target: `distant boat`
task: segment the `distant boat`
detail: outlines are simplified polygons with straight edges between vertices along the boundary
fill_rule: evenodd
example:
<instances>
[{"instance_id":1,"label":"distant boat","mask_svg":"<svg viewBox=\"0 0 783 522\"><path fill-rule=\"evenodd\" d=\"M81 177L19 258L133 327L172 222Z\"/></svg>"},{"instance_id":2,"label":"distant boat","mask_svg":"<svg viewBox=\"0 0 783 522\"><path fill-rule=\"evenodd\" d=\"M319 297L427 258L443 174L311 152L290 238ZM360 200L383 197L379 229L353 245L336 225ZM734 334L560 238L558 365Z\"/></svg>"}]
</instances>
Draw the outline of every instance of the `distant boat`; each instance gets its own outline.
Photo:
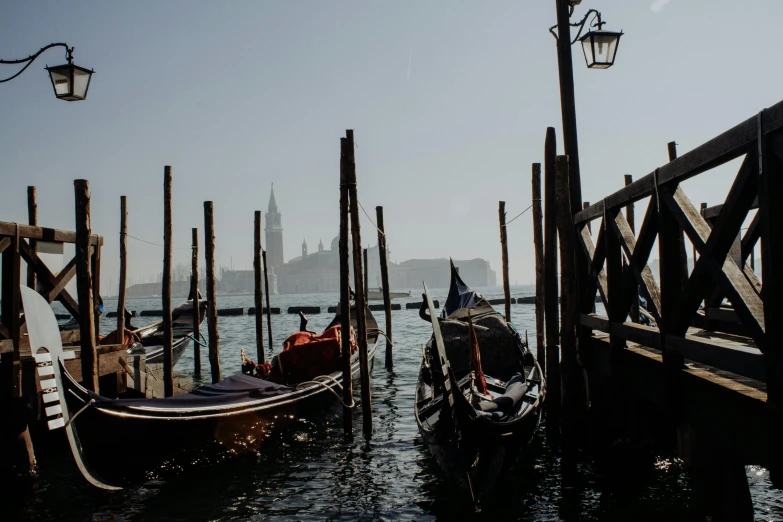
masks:
<instances>
[{"instance_id":1,"label":"distant boat","mask_svg":"<svg viewBox=\"0 0 783 522\"><path fill-rule=\"evenodd\" d=\"M380 288L372 288L368 289L368 300L383 300L383 289L379 287ZM410 297L411 295L410 291L390 291L390 299L399 298Z\"/></svg>"}]
</instances>

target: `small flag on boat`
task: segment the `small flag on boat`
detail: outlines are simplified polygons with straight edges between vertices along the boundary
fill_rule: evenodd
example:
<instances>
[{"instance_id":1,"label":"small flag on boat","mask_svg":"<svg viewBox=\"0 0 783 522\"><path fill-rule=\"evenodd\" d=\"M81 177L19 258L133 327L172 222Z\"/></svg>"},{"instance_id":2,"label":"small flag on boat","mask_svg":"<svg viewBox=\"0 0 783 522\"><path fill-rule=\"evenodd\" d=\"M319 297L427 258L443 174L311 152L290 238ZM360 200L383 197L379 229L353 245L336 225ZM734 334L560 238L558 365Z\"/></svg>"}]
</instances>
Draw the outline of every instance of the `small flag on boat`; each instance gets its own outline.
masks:
<instances>
[{"instance_id":1,"label":"small flag on boat","mask_svg":"<svg viewBox=\"0 0 783 522\"><path fill-rule=\"evenodd\" d=\"M487 394L488 392L487 386L484 374L482 370L479 345L472 321L469 314L468 318L469 328L469 339L471 359L471 371L474 372L476 385L480 393Z\"/></svg>"}]
</instances>

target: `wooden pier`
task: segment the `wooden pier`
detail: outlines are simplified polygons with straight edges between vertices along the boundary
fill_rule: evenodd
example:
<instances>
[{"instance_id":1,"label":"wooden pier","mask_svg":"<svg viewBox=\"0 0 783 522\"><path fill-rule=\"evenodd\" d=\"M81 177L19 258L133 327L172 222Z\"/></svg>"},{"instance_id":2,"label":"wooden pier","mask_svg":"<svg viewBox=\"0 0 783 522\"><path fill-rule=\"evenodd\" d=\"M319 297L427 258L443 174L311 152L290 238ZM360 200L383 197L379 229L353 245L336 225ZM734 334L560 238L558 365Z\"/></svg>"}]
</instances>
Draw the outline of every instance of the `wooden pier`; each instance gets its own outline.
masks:
<instances>
[{"instance_id":1,"label":"wooden pier","mask_svg":"<svg viewBox=\"0 0 783 522\"><path fill-rule=\"evenodd\" d=\"M783 242L774 237L783 227L783 206L775 204L775 197L783 193L783 102L763 111L678 158L673 142L669 147L669 162L604 198L590 206L573 205L566 156L556 157L547 134L545 197L547 217L553 201L566 226L558 226L561 246L573 243L573 255L561 247L561 301L559 340L557 309L550 292L546 292L547 367L550 409L560 413L565 456L569 446L581 443L566 436L570 426L580 426L580 433L591 433L585 445L598 459L618 458L618 448L639 442L638 412L646 412L650 443L683 459L693 472L696 511L715 520L754 520L744 465L754 464L766 467L776 487L783 485L783 403L783 277L777 262L783 255ZM699 210L687 196L680 183L695 176L710 176L716 167L738 158L744 158L723 204ZM552 234L547 232L544 265L545 288L557 288ZM569 404L569 395L584 374L589 400ZM746 262L760 241L761 277ZM640 227L633 229L633 205L642 205L648 201ZM636 310L641 295L653 324L643 325ZM657 240L660 279L654 277L649 261ZM684 237L698 256L689 272ZM560 342L559 371L552 371L559 353L551 346ZM562 399L551 387L562 378ZM598 293L605 312L593 312ZM558 174L550 184L549 169L553 163ZM571 350L575 348L578 365L572 365ZM749 219L747 230L736 240Z\"/></svg>"}]
</instances>

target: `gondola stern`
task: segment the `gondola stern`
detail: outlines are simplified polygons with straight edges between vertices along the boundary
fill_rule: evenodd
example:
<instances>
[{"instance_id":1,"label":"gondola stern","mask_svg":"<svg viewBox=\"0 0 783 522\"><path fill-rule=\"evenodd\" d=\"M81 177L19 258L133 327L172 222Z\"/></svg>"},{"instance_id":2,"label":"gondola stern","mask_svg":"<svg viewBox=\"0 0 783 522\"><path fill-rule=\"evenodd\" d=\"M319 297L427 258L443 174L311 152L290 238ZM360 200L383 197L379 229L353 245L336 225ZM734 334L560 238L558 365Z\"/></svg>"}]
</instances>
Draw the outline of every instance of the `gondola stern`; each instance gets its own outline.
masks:
<instances>
[{"instance_id":1,"label":"gondola stern","mask_svg":"<svg viewBox=\"0 0 783 522\"><path fill-rule=\"evenodd\" d=\"M56 318L48 302L34 290L22 285L21 294L31 351L37 366L37 372L43 392L42 399L48 430L65 429L71 451L78 468L86 480L92 485L105 490L121 490L121 487L108 484L98 479L89 471L83 458L81 445L73 422L84 409L90 406L92 402L87 402L83 408L72 415L65 395L64 378L73 381L65 368L65 361L76 357L75 351L64 351Z\"/></svg>"}]
</instances>

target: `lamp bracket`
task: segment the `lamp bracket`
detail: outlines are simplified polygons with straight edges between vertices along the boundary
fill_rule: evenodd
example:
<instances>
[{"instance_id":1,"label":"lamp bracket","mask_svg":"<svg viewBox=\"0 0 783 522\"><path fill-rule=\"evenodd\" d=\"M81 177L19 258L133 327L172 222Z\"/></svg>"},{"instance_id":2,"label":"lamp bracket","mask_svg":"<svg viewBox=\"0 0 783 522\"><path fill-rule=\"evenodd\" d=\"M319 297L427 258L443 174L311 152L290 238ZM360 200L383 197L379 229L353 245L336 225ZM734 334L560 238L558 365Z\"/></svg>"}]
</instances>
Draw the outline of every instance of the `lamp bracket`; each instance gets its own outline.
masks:
<instances>
[{"instance_id":1,"label":"lamp bracket","mask_svg":"<svg viewBox=\"0 0 783 522\"><path fill-rule=\"evenodd\" d=\"M583 31L589 17L592 13L595 16L590 20L591 24L590 27L597 27L600 31L605 24L602 20L600 12L594 9L590 9L579 22L568 24L572 27L578 27L579 29L575 38L570 42L572 45L578 41ZM549 28L550 33L554 36L556 40L560 40L558 34L553 30L557 28L557 24ZM574 4L573 2L570 6L569 16L573 15ZM591 22L595 21L595 23Z\"/></svg>"},{"instance_id":2,"label":"lamp bracket","mask_svg":"<svg viewBox=\"0 0 783 522\"><path fill-rule=\"evenodd\" d=\"M52 43L44 47L34 54L22 59L14 60L0 60L0 64L19 64L26 63L26 65L14 75L8 78L0 80L0 83L8 82L23 73L32 63L39 56L48 49L55 47L64 47L67 52L66 57L71 64L73 60L72 55L74 47L69 48L66 43Z\"/></svg>"}]
</instances>

